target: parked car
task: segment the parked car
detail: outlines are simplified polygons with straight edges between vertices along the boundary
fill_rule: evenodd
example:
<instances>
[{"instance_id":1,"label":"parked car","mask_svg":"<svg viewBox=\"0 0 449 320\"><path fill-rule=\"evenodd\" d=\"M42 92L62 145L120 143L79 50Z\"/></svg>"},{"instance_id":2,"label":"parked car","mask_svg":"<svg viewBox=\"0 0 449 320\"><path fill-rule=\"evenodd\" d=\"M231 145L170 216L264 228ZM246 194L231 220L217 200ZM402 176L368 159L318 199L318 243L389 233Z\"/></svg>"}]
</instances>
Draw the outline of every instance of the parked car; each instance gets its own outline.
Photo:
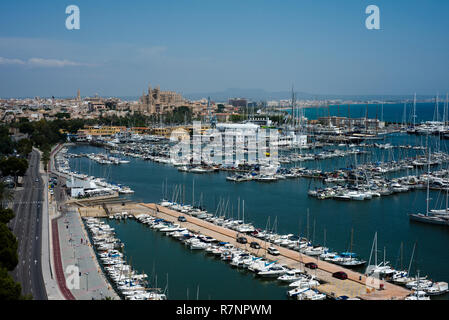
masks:
<instances>
[{"instance_id":1,"label":"parked car","mask_svg":"<svg viewBox=\"0 0 449 320\"><path fill-rule=\"evenodd\" d=\"M280 255L280 253L277 249L273 247L269 247L267 250L267 252L271 255L276 256Z\"/></svg>"},{"instance_id":2,"label":"parked car","mask_svg":"<svg viewBox=\"0 0 449 320\"><path fill-rule=\"evenodd\" d=\"M256 249L260 249L261 247L259 243L257 242L251 242L250 245L251 248Z\"/></svg>"},{"instance_id":3,"label":"parked car","mask_svg":"<svg viewBox=\"0 0 449 320\"><path fill-rule=\"evenodd\" d=\"M316 269L318 268L317 264L313 262L308 262L310 263L306 263L305 266L307 268L312 269Z\"/></svg>"},{"instance_id":4,"label":"parked car","mask_svg":"<svg viewBox=\"0 0 449 320\"><path fill-rule=\"evenodd\" d=\"M238 237L236 240L238 243L245 244L248 242L246 238L244 237Z\"/></svg>"},{"instance_id":5,"label":"parked car","mask_svg":"<svg viewBox=\"0 0 449 320\"><path fill-rule=\"evenodd\" d=\"M179 222L187 222L187 220L185 216L179 216L178 219Z\"/></svg>"},{"instance_id":6,"label":"parked car","mask_svg":"<svg viewBox=\"0 0 449 320\"><path fill-rule=\"evenodd\" d=\"M342 271L340 271L333 273L332 277L342 280L346 280L348 277L346 273Z\"/></svg>"}]
</instances>

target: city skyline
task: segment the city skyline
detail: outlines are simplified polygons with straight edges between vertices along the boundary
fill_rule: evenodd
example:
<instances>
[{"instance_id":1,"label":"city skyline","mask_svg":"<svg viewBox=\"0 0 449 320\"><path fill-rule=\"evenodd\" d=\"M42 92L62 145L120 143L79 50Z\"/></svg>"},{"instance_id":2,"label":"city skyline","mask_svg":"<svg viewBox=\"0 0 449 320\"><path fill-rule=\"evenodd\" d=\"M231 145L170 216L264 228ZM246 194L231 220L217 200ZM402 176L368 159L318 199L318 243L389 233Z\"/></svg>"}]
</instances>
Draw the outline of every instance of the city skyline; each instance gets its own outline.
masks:
<instances>
[{"instance_id":1,"label":"city skyline","mask_svg":"<svg viewBox=\"0 0 449 320\"><path fill-rule=\"evenodd\" d=\"M121 3L76 1L76 3L55 3L50 1L11 3L0 3L0 97L74 96L79 87L83 96L139 96L148 83L158 83L163 88L181 93L185 96L198 93L219 92L232 88L272 92L287 91L293 84L296 91L316 95L406 95L415 93L432 96L445 94L449 87L449 80L444 72L449 69L449 62L446 56L448 45L445 36L449 23L444 15L449 6L446 1L396 1L392 3L383 0L373 3L366 1L347 1L344 5L327 1L311 4L306 2L288 1L274 4L270 1L220 2L190 1ZM365 9L370 3L380 7L381 30L367 30L365 26ZM74 4L80 7L81 30L66 30L66 6Z\"/></svg>"}]
</instances>

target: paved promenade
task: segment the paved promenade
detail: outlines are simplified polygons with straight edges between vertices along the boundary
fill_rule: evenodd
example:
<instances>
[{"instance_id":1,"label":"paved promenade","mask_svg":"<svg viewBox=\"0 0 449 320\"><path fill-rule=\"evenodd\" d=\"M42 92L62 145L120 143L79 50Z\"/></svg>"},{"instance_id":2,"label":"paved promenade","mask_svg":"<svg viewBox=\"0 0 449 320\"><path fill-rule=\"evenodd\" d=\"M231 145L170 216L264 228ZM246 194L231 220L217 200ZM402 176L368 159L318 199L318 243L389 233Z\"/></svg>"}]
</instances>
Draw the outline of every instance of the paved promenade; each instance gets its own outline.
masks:
<instances>
[{"instance_id":1,"label":"paved promenade","mask_svg":"<svg viewBox=\"0 0 449 320\"><path fill-rule=\"evenodd\" d=\"M60 187L65 183L65 178L57 174L54 170L54 155L63 147L59 146L52 152L49 167L53 175L59 176L58 183L54 191L54 195L47 195L48 199L48 215L51 226L48 233L51 240L47 246L52 253L49 260L52 267L48 273L52 282L48 281L47 291L52 291L51 299L82 300L99 300L108 298L116 300L120 299L109 283L99 265L93 249L90 244L79 214L75 208L66 204L66 197L64 188ZM74 272L78 268L78 275ZM45 177L47 182L49 177ZM79 281L75 281L77 277Z\"/></svg>"},{"instance_id":2,"label":"paved promenade","mask_svg":"<svg viewBox=\"0 0 449 320\"><path fill-rule=\"evenodd\" d=\"M76 210L69 209L69 211L56 221L59 232L59 238L61 258L64 271L70 266L77 266L81 275L79 279L79 289L72 289L71 292L76 300L100 300L109 297L113 299L119 299L115 292L110 285L99 266L93 250L86 234L83 229L82 222ZM66 271L66 276L69 275Z\"/></svg>"}]
</instances>

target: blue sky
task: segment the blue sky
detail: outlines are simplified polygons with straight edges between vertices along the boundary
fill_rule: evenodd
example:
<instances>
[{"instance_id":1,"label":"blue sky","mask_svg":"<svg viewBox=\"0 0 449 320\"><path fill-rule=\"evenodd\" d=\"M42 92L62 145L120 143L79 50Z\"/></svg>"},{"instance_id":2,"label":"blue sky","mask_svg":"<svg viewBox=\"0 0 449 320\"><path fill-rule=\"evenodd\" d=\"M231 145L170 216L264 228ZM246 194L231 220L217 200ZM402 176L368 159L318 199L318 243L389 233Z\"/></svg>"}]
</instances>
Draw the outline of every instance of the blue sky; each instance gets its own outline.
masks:
<instances>
[{"instance_id":1,"label":"blue sky","mask_svg":"<svg viewBox=\"0 0 449 320\"><path fill-rule=\"evenodd\" d=\"M230 88L257 88L273 91L289 90L293 84L298 91L316 94L429 94L444 93L449 90L449 43L447 34L449 29L449 0L372 0L317 1L301 0L167 0L111 1L98 0L80 1L43 0L37 1L0 1L0 97L29 96L74 96L78 87L83 95L122 96L139 96L149 83L184 93L220 91ZM81 11L81 30L68 31L65 27L65 7L76 4ZM381 30L366 30L365 25L365 9L370 3L380 7Z\"/></svg>"}]
</instances>

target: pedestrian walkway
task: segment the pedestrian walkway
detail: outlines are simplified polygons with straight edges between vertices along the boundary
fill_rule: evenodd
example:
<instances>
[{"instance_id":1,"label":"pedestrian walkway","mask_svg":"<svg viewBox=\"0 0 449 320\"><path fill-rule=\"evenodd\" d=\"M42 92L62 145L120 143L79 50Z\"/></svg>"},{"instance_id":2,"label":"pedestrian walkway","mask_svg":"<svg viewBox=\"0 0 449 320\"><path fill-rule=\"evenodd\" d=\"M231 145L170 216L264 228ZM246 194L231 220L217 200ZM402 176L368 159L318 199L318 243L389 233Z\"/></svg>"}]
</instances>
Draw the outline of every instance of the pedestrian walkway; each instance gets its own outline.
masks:
<instances>
[{"instance_id":1,"label":"pedestrian walkway","mask_svg":"<svg viewBox=\"0 0 449 320\"><path fill-rule=\"evenodd\" d=\"M65 269L62 263L59 234L58 227L58 221L53 219L52 223L52 227L54 258L55 269L56 277L58 284L60 290L66 300L75 300L75 298L71 292L68 288L66 284Z\"/></svg>"},{"instance_id":2,"label":"pedestrian walkway","mask_svg":"<svg viewBox=\"0 0 449 320\"><path fill-rule=\"evenodd\" d=\"M69 211L56 221L58 226L62 265L65 271L70 266L74 266L78 268L79 272L79 288L72 289L70 290L76 300L102 300L108 297L112 299L120 299L109 283L99 265L93 249L86 234L80 216L75 210L69 209Z\"/></svg>"}]
</instances>

